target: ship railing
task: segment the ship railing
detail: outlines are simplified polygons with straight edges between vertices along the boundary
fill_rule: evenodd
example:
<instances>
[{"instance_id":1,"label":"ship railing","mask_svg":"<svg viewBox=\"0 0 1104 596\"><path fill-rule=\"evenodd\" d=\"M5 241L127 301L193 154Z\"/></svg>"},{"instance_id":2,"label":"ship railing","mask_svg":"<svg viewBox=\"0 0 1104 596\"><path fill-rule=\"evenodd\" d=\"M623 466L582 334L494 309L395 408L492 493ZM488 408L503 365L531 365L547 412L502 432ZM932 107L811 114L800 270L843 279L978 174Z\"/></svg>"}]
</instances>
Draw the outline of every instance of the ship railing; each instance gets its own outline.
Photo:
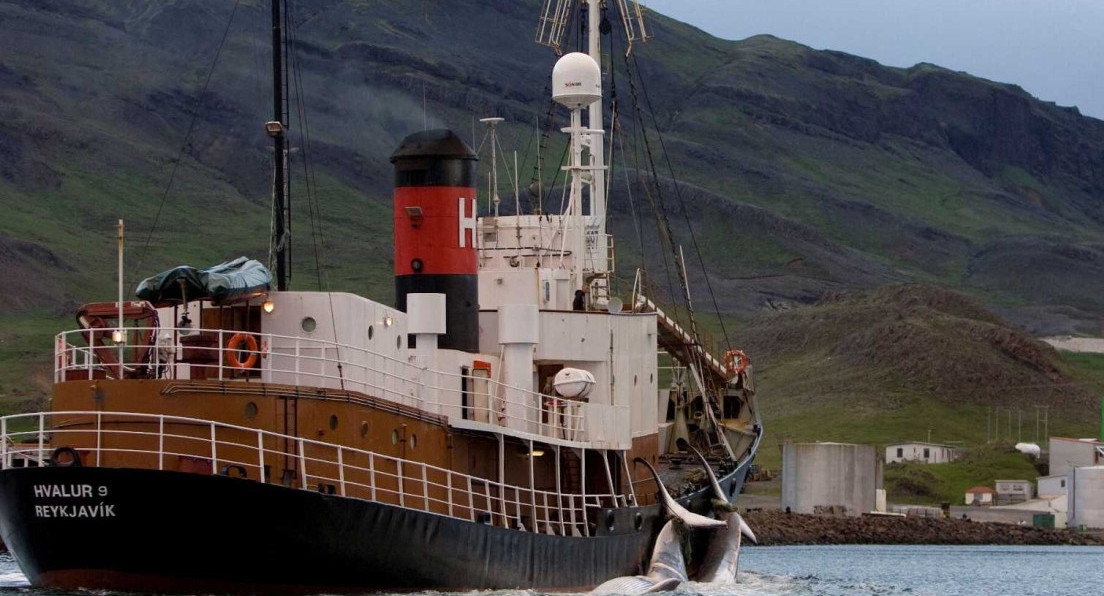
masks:
<instances>
[{"instance_id":1,"label":"ship railing","mask_svg":"<svg viewBox=\"0 0 1104 596\"><path fill-rule=\"evenodd\" d=\"M596 510L634 505L635 498L615 493L570 493L544 488L518 486L454 471L428 463L259 429L194 418L156 414L100 411L56 411L0 416L0 464L5 470L38 461L45 465L168 470L222 476L284 486L411 509L511 529L543 532L566 536L590 535ZM402 450L417 448L416 434L396 442ZM279 476L272 473L274 466L283 466Z\"/></svg>"},{"instance_id":2,"label":"ship railing","mask_svg":"<svg viewBox=\"0 0 1104 596\"><path fill-rule=\"evenodd\" d=\"M112 330L72 330L59 333L55 342L55 382L104 378L143 378L180 380L257 381L323 388L354 391L432 413L469 420L564 440L581 442L588 441L586 404L513 386L493 378L432 369L386 353L332 341L302 337L219 329L126 327L127 339L136 343L125 342L117 346L90 346L90 335ZM235 335L250 336L257 346L256 351L228 348L228 344ZM150 337L148 345L135 341L142 336ZM206 343L186 338L207 338Z\"/></svg>"},{"instance_id":3,"label":"ship railing","mask_svg":"<svg viewBox=\"0 0 1104 596\"><path fill-rule=\"evenodd\" d=\"M608 274L614 273L616 264L614 242L614 236L610 234L602 234L587 232L586 237L586 248L584 258L584 269L591 271L602 271Z\"/></svg>"}]
</instances>

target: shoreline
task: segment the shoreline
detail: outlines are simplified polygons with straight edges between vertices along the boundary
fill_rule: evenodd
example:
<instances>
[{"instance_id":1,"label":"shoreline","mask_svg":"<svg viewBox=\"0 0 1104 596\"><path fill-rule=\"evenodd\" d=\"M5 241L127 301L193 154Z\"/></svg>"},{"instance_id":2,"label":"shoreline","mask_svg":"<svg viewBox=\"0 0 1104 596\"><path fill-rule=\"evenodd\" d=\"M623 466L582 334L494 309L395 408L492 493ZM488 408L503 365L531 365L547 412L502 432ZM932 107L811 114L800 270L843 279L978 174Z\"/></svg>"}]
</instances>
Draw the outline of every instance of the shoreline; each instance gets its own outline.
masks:
<instances>
[{"instance_id":1,"label":"shoreline","mask_svg":"<svg viewBox=\"0 0 1104 596\"><path fill-rule=\"evenodd\" d=\"M759 546L865 544L972 545L1065 545L1104 546L1104 536L1060 529L1055 530L1008 524L951 519L894 517L890 516L835 517L804 514L788 514L781 511L759 511L745 514L744 518L759 539Z\"/></svg>"}]
</instances>

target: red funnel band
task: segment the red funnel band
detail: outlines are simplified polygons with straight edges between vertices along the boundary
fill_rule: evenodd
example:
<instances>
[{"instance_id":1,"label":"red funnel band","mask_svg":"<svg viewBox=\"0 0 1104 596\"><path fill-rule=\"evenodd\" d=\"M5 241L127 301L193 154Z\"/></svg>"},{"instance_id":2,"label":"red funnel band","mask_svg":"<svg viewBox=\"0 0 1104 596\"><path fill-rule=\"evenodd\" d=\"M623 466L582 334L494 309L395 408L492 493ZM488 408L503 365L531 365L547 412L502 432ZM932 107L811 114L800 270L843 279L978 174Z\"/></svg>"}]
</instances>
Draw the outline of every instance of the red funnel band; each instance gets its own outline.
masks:
<instances>
[{"instance_id":1,"label":"red funnel band","mask_svg":"<svg viewBox=\"0 0 1104 596\"><path fill-rule=\"evenodd\" d=\"M452 187L426 186L422 187L400 187L394 189L394 221L395 275L428 274L477 274L476 229L477 214L475 200L475 189L470 187Z\"/></svg>"}]
</instances>

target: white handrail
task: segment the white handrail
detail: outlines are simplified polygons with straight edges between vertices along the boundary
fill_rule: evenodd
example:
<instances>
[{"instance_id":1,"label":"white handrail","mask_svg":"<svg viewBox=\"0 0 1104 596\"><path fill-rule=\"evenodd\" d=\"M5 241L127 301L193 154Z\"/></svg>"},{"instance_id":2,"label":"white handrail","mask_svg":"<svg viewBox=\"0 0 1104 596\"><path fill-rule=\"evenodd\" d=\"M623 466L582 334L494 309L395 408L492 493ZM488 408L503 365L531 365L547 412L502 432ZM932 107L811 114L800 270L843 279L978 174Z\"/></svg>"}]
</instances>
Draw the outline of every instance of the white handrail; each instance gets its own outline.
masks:
<instances>
[{"instance_id":1,"label":"white handrail","mask_svg":"<svg viewBox=\"0 0 1104 596\"><path fill-rule=\"evenodd\" d=\"M218 380L234 380L255 370L271 380L275 375L288 375L298 385L326 387L327 383L359 389L364 393L420 409L440 411L441 396L452 396L450 406L464 410L471 416L481 412L491 424L509 427L536 428L538 434L578 441L587 441L586 416L581 403L524 389L489 378L430 369L380 352L332 341L265 333L248 333L261 339L262 350L259 369L244 369L226 364L225 329L210 329L134 327L127 330L135 332L150 332L151 344L129 344L123 355L146 351L152 360L148 362L126 361L109 367L99 364L98 348L71 344L70 338L74 335L86 341L94 330L70 330L58 334L54 350L62 349L62 356L55 358L55 380L66 380L68 371L81 371L81 378L93 379L96 369L104 369L106 374L118 369L134 371L147 366L155 373L168 370L175 377L178 366L187 365L193 369L215 372ZM468 379L468 387L474 387L476 381L487 383L487 406L461 405L465 391L461 389L463 379ZM181 338L197 333L217 336L218 346L185 345ZM165 363L158 360L158 354L170 346L157 344L157 336L170 333L177 338L170 351L172 355ZM218 360L213 363L191 362L177 356L185 351L192 353L212 353ZM452 386L424 382L425 377L454 380ZM293 342L294 346L280 345L279 350L295 348L292 354L272 350L278 342ZM373 376L394 380L397 386L372 381ZM292 358L294 366L282 368L276 362ZM344 358L327 357L327 349L344 354ZM302 354L303 348L318 350L320 355ZM312 363L319 371L304 370L304 363ZM382 366L372 365L373 358L382 361ZM628 406L609 406L628 411ZM516 412L505 405L520 406ZM551 409L550 403L559 404L559 409ZM327 373L340 368L341 374ZM112 358L120 352L111 350ZM475 395L470 389L465 393Z\"/></svg>"},{"instance_id":2,"label":"white handrail","mask_svg":"<svg viewBox=\"0 0 1104 596\"><path fill-rule=\"evenodd\" d=\"M124 467L166 470L166 457L211 459L209 470L213 476L232 467L239 467L248 479L264 482L272 481L266 470L266 455L283 458L288 453L265 448L265 439L292 443L299 489L338 491L341 496L388 504L475 522L478 510L489 514L491 524L509 528L525 525L528 530L557 529L562 533L574 530L588 534L586 510L602 509L602 499L608 499L616 507L623 494L563 494L556 491L511 485L411 460L335 444L225 423L173 415L96 411L62 411L0 416L0 467L11 467L11 457L35 454L45 463L47 443L52 448L64 446L94 453L95 467ZM19 420L38 420L37 429L17 431ZM256 436L256 441L231 439L224 435L230 432ZM143 448L143 438L156 439L156 449ZM138 427L118 428L122 424L149 424L149 431ZM194 428L197 434L182 434L180 427ZM477 510L477 497L482 498L485 508ZM352 461L367 459L367 468ZM250 464L248 454L251 450L257 453ZM107 436L117 437L113 442L104 441ZM494 502L500 503L497 512L491 507ZM455 495L461 497L464 504L456 503ZM382 470L379 461L388 463ZM126 444L117 438L130 439Z\"/></svg>"}]
</instances>

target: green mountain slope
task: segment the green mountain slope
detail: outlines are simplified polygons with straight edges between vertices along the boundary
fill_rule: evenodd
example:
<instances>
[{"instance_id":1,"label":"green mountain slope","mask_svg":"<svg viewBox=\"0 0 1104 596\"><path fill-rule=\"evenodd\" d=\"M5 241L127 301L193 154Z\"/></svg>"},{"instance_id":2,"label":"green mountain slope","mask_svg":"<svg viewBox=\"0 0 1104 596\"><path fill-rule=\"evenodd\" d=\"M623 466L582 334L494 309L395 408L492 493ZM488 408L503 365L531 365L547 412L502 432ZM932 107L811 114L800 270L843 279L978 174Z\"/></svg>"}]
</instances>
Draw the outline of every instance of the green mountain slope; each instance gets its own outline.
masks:
<instances>
[{"instance_id":1,"label":"green mountain slope","mask_svg":"<svg viewBox=\"0 0 1104 596\"><path fill-rule=\"evenodd\" d=\"M870 290L826 295L818 304L757 316L735 334L752 358L766 423L776 442L824 440L885 444L906 440L929 440L973 448L988 441L993 408L999 408L999 438L1010 447L1016 440L1045 441L1035 428L1037 407L1048 407L1048 433L1059 436L1096 436L1099 431L1100 396L1104 386L1099 371L1101 355L1079 355L1069 358L990 313L976 301L956 293L927 286L901 285ZM763 462L778 465L779 451L766 449Z\"/></svg>"},{"instance_id":2,"label":"green mountain slope","mask_svg":"<svg viewBox=\"0 0 1104 596\"><path fill-rule=\"evenodd\" d=\"M616 84L627 139L655 119L680 181L679 192L665 179L663 201L692 262L686 215L699 241L721 309L731 321L747 321L821 301L827 293L914 282L957 289L1032 333L1098 332L1104 295L1104 123L1032 98L1021 89L924 64L903 70L766 36L724 41L649 12L655 40L635 46L630 60L648 83L636 89L640 115L635 114L625 59L615 51L606 66ZM0 2L0 273L1 392L18 399L50 329L67 325L77 303L114 298L114 222L125 217L128 227L127 283L179 263L206 265L243 254L264 258L268 247L270 155L262 124L270 118L267 2L184 0L27 0ZM504 116L503 146L519 151L523 186L536 165L535 122L548 111L548 80L556 55L531 41L540 6L536 0L398 1L302 0L292 2L296 58L310 133L309 148L293 117L293 288L317 289L316 246L331 286L388 300L391 296L390 153L403 136L424 126L447 126L478 139L474 118ZM664 278L653 223L642 221L639 241L632 214L649 211L637 187L631 205L623 181L635 164L619 157L613 176L611 224L619 239L619 270L627 276L643 257L655 280ZM901 393L925 399L946 389L917 370L886 368L867 375L856 360L844 384L862 401L903 382ZM778 352L753 346L756 362L797 373L800 365L833 354ZM764 387L811 397L806 388L781 384L782 374L765 372ZM309 198L304 189L304 148L312 158L317 192ZM556 138L545 151L544 173L555 171L563 141ZM953 324L923 331L939 342L963 332ZM704 278L696 271L690 276L699 305L705 301ZM201 92L225 29L226 40L205 91ZM310 225L313 210L319 211L323 244ZM1063 359L1049 354L1043 358L1062 373ZM1000 335L982 321L969 329ZM860 354L861 341L836 348Z\"/></svg>"}]
</instances>

